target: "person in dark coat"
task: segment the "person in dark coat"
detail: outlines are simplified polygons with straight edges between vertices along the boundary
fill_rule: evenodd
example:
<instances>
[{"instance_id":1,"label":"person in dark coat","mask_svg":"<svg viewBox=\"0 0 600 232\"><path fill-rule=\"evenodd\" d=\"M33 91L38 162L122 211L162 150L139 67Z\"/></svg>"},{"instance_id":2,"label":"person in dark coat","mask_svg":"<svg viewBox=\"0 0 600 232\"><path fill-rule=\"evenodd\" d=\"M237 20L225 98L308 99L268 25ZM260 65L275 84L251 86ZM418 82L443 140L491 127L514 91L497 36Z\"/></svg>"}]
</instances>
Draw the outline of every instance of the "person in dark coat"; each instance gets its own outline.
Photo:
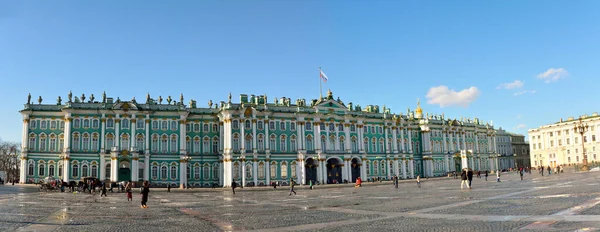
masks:
<instances>
[{"instance_id":1,"label":"person in dark coat","mask_svg":"<svg viewBox=\"0 0 600 232\"><path fill-rule=\"evenodd\" d=\"M149 192L149 185L148 181L144 181L143 184L142 188L140 192L141 195L142 193L141 204L141 208L148 208L147 204Z\"/></svg>"},{"instance_id":2,"label":"person in dark coat","mask_svg":"<svg viewBox=\"0 0 600 232\"><path fill-rule=\"evenodd\" d=\"M464 188L465 185L468 189L470 187L468 181L467 174L467 170L465 169L463 169L461 173L461 189L465 189Z\"/></svg>"},{"instance_id":3,"label":"person in dark coat","mask_svg":"<svg viewBox=\"0 0 600 232\"><path fill-rule=\"evenodd\" d=\"M468 183L468 184L470 190L472 186L473 172L470 168L467 173Z\"/></svg>"},{"instance_id":4,"label":"person in dark coat","mask_svg":"<svg viewBox=\"0 0 600 232\"><path fill-rule=\"evenodd\" d=\"M234 181L232 181L231 185L233 194L235 194L235 188L237 187L237 183Z\"/></svg>"}]
</instances>

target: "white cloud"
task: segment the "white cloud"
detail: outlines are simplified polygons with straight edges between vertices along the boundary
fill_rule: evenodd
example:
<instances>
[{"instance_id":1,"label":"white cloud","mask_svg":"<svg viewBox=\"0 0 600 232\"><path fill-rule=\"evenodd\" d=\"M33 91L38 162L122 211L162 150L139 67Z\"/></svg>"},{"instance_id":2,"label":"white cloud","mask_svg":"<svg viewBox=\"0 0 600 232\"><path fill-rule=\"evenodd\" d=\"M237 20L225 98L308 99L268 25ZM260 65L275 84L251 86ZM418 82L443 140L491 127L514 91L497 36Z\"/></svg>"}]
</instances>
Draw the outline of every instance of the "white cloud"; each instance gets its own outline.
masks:
<instances>
[{"instance_id":1,"label":"white cloud","mask_svg":"<svg viewBox=\"0 0 600 232\"><path fill-rule=\"evenodd\" d=\"M515 128L515 130L524 129L528 127L524 124L518 124Z\"/></svg>"},{"instance_id":2,"label":"white cloud","mask_svg":"<svg viewBox=\"0 0 600 232\"><path fill-rule=\"evenodd\" d=\"M535 94L536 92L536 90L522 90L524 91L517 92L512 95L517 96L522 95L527 93L531 94Z\"/></svg>"},{"instance_id":3,"label":"white cloud","mask_svg":"<svg viewBox=\"0 0 600 232\"><path fill-rule=\"evenodd\" d=\"M430 104L437 104L441 107L454 106L468 107L471 103L477 99L481 93L477 88L473 86L467 89L464 89L460 91L451 90L446 86L443 85L439 86L430 88L426 96L428 100L427 103Z\"/></svg>"},{"instance_id":4,"label":"white cloud","mask_svg":"<svg viewBox=\"0 0 600 232\"><path fill-rule=\"evenodd\" d=\"M514 89L523 87L524 83L524 82L519 80L515 80L515 81L508 83L504 83L497 87L497 89Z\"/></svg>"},{"instance_id":5,"label":"white cloud","mask_svg":"<svg viewBox=\"0 0 600 232\"><path fill-rule=\"evenodd\" d=\"M551 68L546 71L537 75L537 78L545 81L545 83L548 83L556 81L563 78L567 77L569 74L567 70L563 68L559 68L555 69L556 68Z\"/></svg>"}]
</instances>

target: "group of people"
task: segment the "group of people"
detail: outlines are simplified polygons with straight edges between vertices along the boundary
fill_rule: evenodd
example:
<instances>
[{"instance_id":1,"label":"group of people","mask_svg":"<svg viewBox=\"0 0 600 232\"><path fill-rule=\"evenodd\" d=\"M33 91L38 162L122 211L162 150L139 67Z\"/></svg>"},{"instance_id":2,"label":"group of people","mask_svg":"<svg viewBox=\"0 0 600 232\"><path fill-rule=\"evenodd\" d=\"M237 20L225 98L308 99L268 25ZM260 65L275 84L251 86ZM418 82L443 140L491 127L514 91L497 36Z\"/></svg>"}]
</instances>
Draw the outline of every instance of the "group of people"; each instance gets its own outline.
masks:
<instances>
[{"instance_id":1,"label":"group of people","mask_svg":"<svg viewBox=\"0 0 600 232\"><path fill-rule=\"evenodd\" d=\"M474 172L472 169L468 168L464 168L461 173L461 189L467 188L470 189L472 188L472 183ZM497 182L501 182L500 178L501 176L501 172L502 171L498 170L496 172ZM483 173L486 181L487 181L489 173L488 169ZM481 171L477 171L477 176L478 178L482 178Z\"/></svg>"},{"instance_id":2,"label":"group of people","mask_svg":"<svg viewBox=\"0 0 600 232\"><path fill-rule=\"evenodd\" d=\"M563 174L564 172L564 168L559 165L557 166L556 166L554 170L553 170L551 166L543 167L545 166L539 166L538 168L539 172L543 177L546 170L549 176L550 175L553 173L558 174L562 172Z\"/></svg>"}]
</instances>

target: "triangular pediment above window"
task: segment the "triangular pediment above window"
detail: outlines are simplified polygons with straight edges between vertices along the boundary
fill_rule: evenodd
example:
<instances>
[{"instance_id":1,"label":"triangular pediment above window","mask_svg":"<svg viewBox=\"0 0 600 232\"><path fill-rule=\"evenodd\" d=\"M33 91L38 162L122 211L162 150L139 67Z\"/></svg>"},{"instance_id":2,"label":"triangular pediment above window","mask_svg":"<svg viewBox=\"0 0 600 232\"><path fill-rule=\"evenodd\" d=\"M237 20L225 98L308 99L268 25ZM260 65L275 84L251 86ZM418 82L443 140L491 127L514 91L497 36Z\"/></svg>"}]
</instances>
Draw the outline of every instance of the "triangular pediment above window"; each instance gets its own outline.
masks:
<instances>
[{"instance_id":1,"label":"triangular pediment above window","mask_svg":"<svg viewBox=\"0 0 600 232\"><path fill-rule=\"evenodd\" d=\"M126 110L124 111L131 110L138 110L138 109L137 105L131 102L118 102L113 105L113 109L116 110Z\"/></svg>"},{"instance_id":2,"label":"triangular pediment above window","mask_svg":"<svg viewBox=\"0 0 600 232\"><path fill-rule=\"evenodd\" d=\"M338 101L332 99L330 100L329 100L319 103L315 106L316 108L325 110L332 109L336 111L347 111L347 109L345 105L338 102Z\"/></svg>"}]
</instances>

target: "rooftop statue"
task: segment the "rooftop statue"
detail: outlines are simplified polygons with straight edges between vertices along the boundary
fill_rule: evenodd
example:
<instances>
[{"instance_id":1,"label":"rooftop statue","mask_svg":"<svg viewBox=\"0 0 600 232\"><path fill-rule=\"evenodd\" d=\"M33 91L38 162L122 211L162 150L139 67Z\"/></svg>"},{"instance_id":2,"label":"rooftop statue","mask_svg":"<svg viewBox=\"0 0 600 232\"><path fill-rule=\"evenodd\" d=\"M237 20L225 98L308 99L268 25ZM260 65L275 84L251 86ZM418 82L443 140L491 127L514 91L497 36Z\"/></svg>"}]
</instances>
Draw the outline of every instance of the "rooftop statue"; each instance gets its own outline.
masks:
<instances>
[{"instance_id":1,"label":"rooftop statue","mask_svg":"<svg viewBox=\"0 0 600 232\"><path fill-rule=\"evenodd\" d=\"M73 97L71 90L68 95L68 102L71 103L72 101L72 95Z\"/></svg>"},{"instance_id":2,"label":"rooftop statue","mask_svg":"<svg viewBox=\"0 0 600 232\"><path fill-rule=\"evenodd\" d=\"M170 105L170 104L172 101L172 99L170 95L167 97L167 101L169 105Z\"/></svg>"},{"instance_id":3,"label":"rooftop statue","mask_svg":"<svg viewBox=\"0 0 600 232\"><path fill-rule=\"evenodd\" d=\"M274 100L275 105L278 105L278 101L279 102L277 97L275 97Z\"/></svg>"},{"instance_id":4,"label":"rooftop statue","mask_svg":"<svg viewBox=\"0 0 600 232\"><path fill-rule=\"evenodd\" d=\"M120 103L121 101L119 97L117 97L116 103Z\"/></svg>"},{"instance_id":5,"label":"rooftop statue","mask_svg":"<svg viewBox=\"0 0 600 232\"><path fill-rule=\"evenodd\" d=\"M84 93L83 95L82 93L81 100L84 104L86 98Z\"/></svg>"},{"instance_id":6,"label":"rooftop statue","mask_svg":"<svg viewBox=\"0 0 600 232\"><path fill-rule=\"evenodd\" d=\"M158 100L160 105L161 103L162 105L162 99L163 101L162 96L159 95Z\"/></svg>"},{"instance_id":7,"label":"rooftop statue","mask_svg":"<svg viewBox=\"0 0 600 232\"><path fill-rule=\"evenodd\" d=\"M78 97L76 95L75 97L75 103L79 103L80 101Z\"/></svg>"},{"instance_id":8,"label":"rooftop statue","mask_svg":"<svg viewBox=\"0 0 600 232\"><path fill-rule=\"evenodd\" d=\"M39 96L38 99L38 104L41 104L43 100L41 96Z\"/></svg>"},{"instance_id":9,"label":"rooftop statue","mask_svg":"<svg viewBox=\"0 0 600 232\"><path fill-rule=\"evenodd\" d=\"M208 107L211 108L212 108L213 104L212 100L209 100L208 103Z\"/></svg>"},{"instance_id":10,"label":"rooftop statue","mask_svg":"<svg viewBox=\"0 0 600 232\"><path fill-rule=\"evenodd\" d=\"M131 101L133 103L137 103L135 97L133 97Z\"/></svg>"},{"instance_id":11,"label":"rooftop statue","mask_svg":"<svg viewBox=\"0 0 600 232\"><path fill-rule=\"evenodd\" d=\"M232 101L232 95L230 91L228 98L228 103L231 103Z\"/></svg>"},{"instance_id":12,"label":"rooftop statue","mask_svg":"<svg viewBox=\"0 0 600 232\"><path fill-rule=\"evenodd\" d=\"M106 103L106 95L105 90L102 95L102 103Z\"/></svg>"},{"instance_id":13,"label":"rooftop statue","mask_svg":"<svg viewBox=\"0 0 600 232\"><path fill-rule=\"evenodd\" d=\"M182 93L180 95L180 102L182 105L184 101L184 97Z\"/></svg>"},{"instance_id":14,"label":"rooftop statue","mask_svg":"<svg viewBox=\"0 0 600 232\"><path fill-rule=\"evenodd\" d=\"M90 102L92 102L93 103L95 99L94 94L91 94L90 98Z\"/></svg>"},{"instance_id":15,"label":"rooftop statue","mask_svg":"<svg viewBox=\"0 0 600 232\"><path fill-rule=\"evenodd\" d=\"M147 93L146 100L146 104L149 104L151 97L150 99L150 95L151 94Z\"/></svg>"},{"instance_id":16,"label":"rooftop statue","mask_svg":"<svg viewBox=\"0 0 600 232\"><path fill-rule=\"evenodd\" d=\"M57 105L61 105L62 100L60 95L59 97L58 95L57 101Z\"/></svg>"},{"instance_id":17,"label":"rooftop statue","mask_svg":"<svg viewBox=\"0 0 600 232\"><path fill-rule=\"evenodd\" d=\"M31 95L29 92L27 99L27 104L30 104L31 102Z\"/></svg>"}]
</instances>

